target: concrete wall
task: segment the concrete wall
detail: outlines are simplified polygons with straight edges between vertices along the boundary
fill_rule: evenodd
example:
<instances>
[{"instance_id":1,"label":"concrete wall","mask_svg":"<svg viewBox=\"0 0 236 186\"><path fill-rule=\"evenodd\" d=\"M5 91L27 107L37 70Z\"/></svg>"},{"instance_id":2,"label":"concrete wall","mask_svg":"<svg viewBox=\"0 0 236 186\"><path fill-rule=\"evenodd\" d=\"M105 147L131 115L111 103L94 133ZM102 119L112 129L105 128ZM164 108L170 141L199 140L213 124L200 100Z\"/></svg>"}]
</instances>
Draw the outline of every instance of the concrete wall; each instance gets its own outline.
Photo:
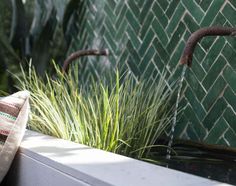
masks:
<instances>
[{"instance_id":1,"label":"concrete wall","mask_svg":"<svg viewBox=\"0 0 236 186\"><path fill-rule=\"evenodd\" d=\"M3 185L9 186L155 186L159 185L172 186L179 185L183 186L188 185L195 186L224 185L224 184L213 181L177 171L136 160L111 153L95 149L82 145L59 139L54 138L33 132L28 131L25 137L20 149L8 174Z\"/></svg>"}]
</instances>

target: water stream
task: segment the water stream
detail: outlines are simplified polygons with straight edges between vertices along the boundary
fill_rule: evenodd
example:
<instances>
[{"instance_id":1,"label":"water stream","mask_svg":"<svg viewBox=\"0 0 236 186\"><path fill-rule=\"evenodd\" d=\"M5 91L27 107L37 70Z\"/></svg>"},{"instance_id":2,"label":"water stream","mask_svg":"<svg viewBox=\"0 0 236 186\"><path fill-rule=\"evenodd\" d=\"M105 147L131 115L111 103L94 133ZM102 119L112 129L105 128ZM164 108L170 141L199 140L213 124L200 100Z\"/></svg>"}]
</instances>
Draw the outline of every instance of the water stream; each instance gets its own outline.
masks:
<instances>
[{"instance_id":1,"label":"water stream","mask_svg":"<svg viewBox=\"0 0 236 186\"><path fill-rule=\"evenodd\" d=\"M176 103L174 113L173 121L170 133L170 139L169 139L167 152L166 159L169 160L170 160L171 156L171 149L173 141L174 133L176 126L178 110L178 108L180 100L180 96L183 84L183 82L185 74L187 67L187 65L184 65L183 68L180 79L178 83L178 89Z\"/></svg>"}]
</instances>

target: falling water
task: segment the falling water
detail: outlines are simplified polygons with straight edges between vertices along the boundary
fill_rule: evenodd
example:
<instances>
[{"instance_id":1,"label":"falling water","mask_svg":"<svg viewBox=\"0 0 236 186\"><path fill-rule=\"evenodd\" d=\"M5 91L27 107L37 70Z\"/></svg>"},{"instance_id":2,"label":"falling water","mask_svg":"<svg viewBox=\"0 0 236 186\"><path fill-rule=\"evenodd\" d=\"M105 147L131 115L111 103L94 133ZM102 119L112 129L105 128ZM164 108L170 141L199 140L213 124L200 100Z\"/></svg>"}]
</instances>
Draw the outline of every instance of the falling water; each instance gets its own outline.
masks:
<instances>
[{"instance_id":1,"label":"falling water","mask_svg":"<svg viewBox=\"0 0 236 186\"><path fill-rule=\"evenodd\" d=\"M185 74L187 67L187 65L184 65L181 75L181 77L179 83L179 87L178 89L176 103L174 113L173 121L170 133L170 139L168 143L168 146L166 158L168 161L171 157L171 149L173 141L174 133L176 125L177 118L178 108L180 100L180 96L182 87Z\"/></svg>"}]
</instances>

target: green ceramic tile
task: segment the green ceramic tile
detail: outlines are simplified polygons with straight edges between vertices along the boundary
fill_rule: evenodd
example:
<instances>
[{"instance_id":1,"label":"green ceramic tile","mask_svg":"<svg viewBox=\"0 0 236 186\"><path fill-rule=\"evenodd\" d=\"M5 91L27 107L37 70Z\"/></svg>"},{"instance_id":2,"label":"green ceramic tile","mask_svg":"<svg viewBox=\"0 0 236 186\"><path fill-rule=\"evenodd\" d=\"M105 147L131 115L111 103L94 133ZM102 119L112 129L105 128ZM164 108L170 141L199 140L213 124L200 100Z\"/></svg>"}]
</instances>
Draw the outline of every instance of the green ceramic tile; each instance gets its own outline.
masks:
<instances>
[{"instance_id":1,"label":"green ceramic tile","mask_svg":"<svg viewBox=\"0 0 236 186\"><path fill-rule=\"evenodd\" d=\"M204 127L205 127L209 130L211 130L214 125L214 124L220 116L221 116L225 109L227 105L227 104L224 100L223 98L219 98L209 111L208 115L206 116L202 122Z\"/></svg>"},{"instance_id":2,"label":"green ceramic tile","mask_svg":"<svg viewBox=\"0 0 236 186\"><path fill-rule=\"evenodd\" d=\"M226 146L228 146L228 142L225 142L227 141L223 138L220 138L216 143L216 144Z\"/></svg>"},{"instance_id":3,"label":"green ceramic tile","mask_svg":"<svg viewBox=\"0 0 236 186\"><path fill-rule=\"evenodd\" d=\"M215 102L216 101L218 100L225 88L226 84L225 80L220 76L214 81L216 82L212 82L212 86L208 91L206 96L203 101L203 105L206 110L209 110Z\"/></svg>"},{"instance_id":4,"label":"green ceramic tile","mask_svg":"<svg viewBox=\"0 0 236 186\"><path fill-rule=\"evenodd\" d=\"M124 7L127 7L126 4L125 5L122 1L118 1L117 3L116 1L116 5L114 10L114 14L116 15L120 15L120 14Z\"/></svg>"},{"instance_id":5,"label":"green ceramic tile","mask_svg":"<svg viewBox=\"0 0 236 186\"><path fill-rule=\"evenodd\" d=\"M116 51L116 44L114 40L113 41L113 37L109 31L107 31L104 35L104 39L106 39L106 41L107 41L110 48L111 49L114 51L112 52Z\"/></svg>"},{"instance_id":6,"label":"green ceramic tile","mask_svg":"<svg viewBox=\"0 0 236 186\"><path fill-rule=\"evenodd\" d=\"M196 134L198 135L200 139L203 139L205 137L206 133L206 131L204 127L202 126L200 121L196 116L193 110L189 105L185 110L185 116L188 117L191 127L195 130Z\"/></svg>"},{"instance_id":7,"label":"green ceramic tile","mask_svg":"<svg viewBox=\"0 0 236 186\"><path fill-rule=\"evenodd\" d=\"M197 117L201 120L206 114L206 113L203 107L200 102L196 99L196 96L189 87L188 87L184 94L187 100L187 102L191 104L192 106L192 108Z\"/></svg>"},{"instance_id":8,"label":"green ceramic tile","mask_svg":"<svg viewBox=\"0 0 236 186\"><path fill-rule=\"evenodd\" d=\"M124 7L122 8L120 13L116 15L119 16L117 18L117 20L114 24L116 25L114 26L118 28L120 24L121 26L122 21L123 23L125 18L124 16L128 10L126 6L122 6ZM127 25L127 20L126 23ZM124 33L124 30L123 31Z\"/></svg>"},{"instance_id":9,"label":"green ceramic tile","mask_svg":"<svg viewBox=\"0 0 236 186\"><path fill-rule=\"evenodd\" d=\"M141 0L136 0L139 6L139 7L143 7L145 3L145 1ZM123 1L122 0L122 2L123 2Z\"/></svg>"},{"instance_id":10,"label":"green ceramic tile","mask_svg":"<svg viewBox=\"0 0 236 186\"><path fill-rule=\"evenodd\" d=\"M201 65L199 61L194 57L196 56L194 56L192 61L192 65L191 69L192 71L195 75L199 81L203 81L202 80L206 74L205 70Z\"/></svg>"},{"instance_id":11,"label":"green ceramic tile","mask_svg":"<svg viewBox=\"0 0 236 186\"><path fill-rule=\"evenodd\" d=\"M132 11L136 18L137 16L139 19L140 10L138 6L135 1L127 1L128 3L128 8L132 10Z\"/></svg>"},{"instance_id":12,"label":"green ceramic tile","mask_svg":"<svg viewBox=\"0 0 236 186\"><path fill-rule=\"evenodd\" d=\"M190 139L194 141L200 141L201 139L196 132L191 123L187 128L187 130L186 131Z\"/></svg>"},{"instance_id":13,"label":"green ceramic tile","mask_svg":"<svg viewBox=\"0 0 236 186\"><path fill-rule=\"evenodd\" d=\"M141 43L140 39L137 37L136 38L136 34L134 30L129 25L127 28L127 33L128 31L127 36L129 37L130 41L133 45L136 50L138 49Z\"/></svg>"},{"instance_id":14,"label":"green ceramic tile","mask_svg":"<svg viewBox=\"0 0 236 186\"><path fill-rule=\"evenodd\" d=\"M173 34L174 30L180 21L181 18L185 11L185 10L181 3L180 2L176 8L175 6L175 11L172 18L170 20L166 29L168 36L171 36Z\"/></svg>"},{"instance_id":15,"label":"green ceramic tile","mask_svg":"<svg viewBox=\"0 0 236 186\"><path fill-rule=\"evenodd\" d=\"M234 0L230 0L230 2L234 7L235 9L236 7L236 1Z\"/></svg>"},{"instance_id":16,"label":"green ceramic tile","mask_svg":"<svg viewBox=\"0 0 236 186\"><path fill-rule=\"evenodd\" d=\"M110 7L106 4L104 8L105 11L107 16L108 16L109 20L110 18L113 23L116 21L116 16L114 14L113 10L110 8L112 7Z\"/></svg>"},{"instance_id":17,"label":"green ceramic tile","mask_svg":"<svg viewBox=\"0 0 236 186\"><path fill-rule=\"evenodd\" d=\"M184 133L180 136L181 139L190 140L192 139L189 137L187 132L186 132Z\"/></svg>"},{"instance_id":18,"label":"green ceramic tile","mask_svg":"<svg viewBox=\"0 0 236 186\"><path fill-rule=\"evenodd\" d=\"M171 70L172 70L177 66L175 65L179 65L179 61L182 54L182 51L185 45L183 41L181 41L176 47L176 51L175 49L174 53L172 53L172 56L168 63L168 65L170 69Z\"/></svg>"},{"instance_id":19,"label":"green ceramic tile","mask_svg":"<svg viewBox=\"0 0 236 186\"><path fill-rule=\"evenodd\" d=\"M136 61L140 61L140 59L139 55L135 49L135 48L130 40L129 42L128 40L127 44L127 48L129 52L129 53L133 60L131 60L135 62ZM139 63L135 63L136 67L138 64Z\"/></svg>"},{"instance_id":20,"label":"green ceramic tile","mask_svg":"<svg viewBox=\"0 0 236 186\"><path fill-rule=\"evenodd\" d=\"M226 100L228 104L228 106L233 107L231 108L235 111L233 112L236 112L236 103L235 98L236 94L234 94L233 90L229 87L227 87L224 93L224 97Z\"/></svg>"},{"instance_id":21,"label":"green ceramic tile","mask_svg":"<svg viewBox=\"0 0 236 186\"><path fill-rule=\"evenodd\" d=\"M97 17L97 21L94 26L94 29L98 31L95 32L99 32L101 26L103 26L104 22L106 19L105 20L105 15L103 14L99 14ZM112 28L114 26L116 26L112 24ZM110 19L109 20L110 22ZM82 28L82 25L81 26Z\"/></svg>"},{"instance_id":22,"label":"green ceramic tile","mask_svg":"<svg viewBox=\"0 0 236 186\"><path fill-rule=\"evenodd\" d=\"M181 21L173 35L172 36L166 48L167 48L168 53L172 53L174 49L175 50L177 46L177 44L181 41L181 37L182 37L184 33L186 28L184 24Z\"/></svg>"},{"instance_id":23,"label":"green ceramic tile","mask_svg":"<svg viewBox=\"0 0 236 186\"><path fill-rule=\"evenodd\" d=\"M207 52L208 52L208 51L214 42L217 37L213 36L207 36L209 37L205 37L201 39L200 43L203 49Z\"/></svg>"},{"instance_id":24,"label":"green ceramic tile","mask_svg":"<svg viewBox=\"0 0 236 186\"><path fill-rule=\"evenodd\" d=\"M135 76L138 76L142 73L138 70L140 69L138 68L136 63L132 57L130 55L129 57L126 63L127 63L128 66L131 71Z\"/></svg>"},{"instance_id":25,"label":"green ceramic tile","mask_svg":"<svg viewBox=\"0 0 236 186\"><path fill-rule=\"evenodd\" d=\"M223 72L223 75L225 79L234 92L236 93L236 82L235 84L236 80L236 71L234 71L231 67L227 66Z\"/></svg>"},{"instance_id":26,"label":"green ceramic tile","mask_svg":"<svg viewBox=\"0 0 236 186\"><path fill-rule=\"evenodd\" d=\"M210 5L213 1L204 0L202 1L201 1L199 5L200 5L203 10L206 11L210 6Z\"/></svg>"},{"instance_id":27,"label":"green ceramic tile","mask_svg":"<svg viewBox=\"0 0 236 186\"><path fill-rule=\"evenodd\" d=\"M210 6L208 10L201 23L201 27L205 27L211 25L211 23L212 23L214 19L217 15L220 9L225 1L226 0L216 0L218 1L213 1Z\"/></svg>"},{"instance_id":28,"label":"green ceramic tile","mask_svg":"<svg viewBox=\"0 0 236 186\"><path fill-rule=\"evenodd\" d=\"M235 37L225 37L225 39L226 39L228 43L231 48L231 50L235 50L236 48L236 46Z\"/></svg>"},{"instance_id":29,"label":"green ceramic tile","mask_svg":"<svg viewBox=\"0 0 236 186\"><path fill-rule=\"evenodd\" d=\"M165 31L157 20L158 19L154 19L152 23L152 27L154 31L156 34L156 35L161 43L162 43L163 46L166 46L168 42L168 40L169 40L167 35Z\"/></svg>"},{"instance_id":30,"label":"green ceramic tile","mask_svg":"<svg viewBox=\"0 0 236 186\"><path fill-rule=\"evenodd\" d=\"M140 36L143 41L146 34L147 35L150 33L148 32L153 32L152 28L151 30L150 28L151 22L152 24L153 19L155 19L155 18L152 12L149 12L148 15L145 20L142 26L142 28ZM152 40L153 38L155 36L152 36Z\"/></svg>"},{"instance_id":31,"label":"green ceramic tile","mask_svg":"<svg viewBox=\"0 0 236 186\"><path fill-rule=\"evenodd\" d=\"M205 14L204 13L200 6L193 1L191 0L187 1L182 1L184 5L194 18L198 23L201 21Z\"/></svg>"},{"instance_id":32,"label":"green ceramic tile","mask_svg":"<svg viewBox=\"0 0 236 186\"><path fill-rule=\"evenodd\" d=\"M204 69L208 71L213 64L215 60L218 56L222 49L225 43L225 39L222 37L220 37L220 39L219 37L211 48L209 48L209 52L208 50L206 58L204 58L203 65Z\"/></svg>"},{"instance_id":33,"label":"green ceramic tile","mask_svg":"<svg viewBox=\"0 0 236 186\"><path fill-rule=\"evenodd\" d=\"M164 62L165 60L165 63L168 61L170 56L169 55L166 51L165 49L158 40L156 37L153 41L153 44L156 50L156 51L162 59Z\"/></svg>"},{"instance_id":34,"label":"green ceramic tile","mask_svg":"<svg viewBox=\"0 0 236 186\"><path fill-rule=\"evenodd\" d=\"M225 27L233 27L233 26L227 19L223 25Z\"/></svg>"},{"instance_id":35,"label":"green ceramic tile","mask_svg":"<svg viewBox=\"0 0 236 186\"><path fill-rule=\"evenodd\" d=\"M116 40L119 42L123 35L125 35L124 29L125 30L127 30L128 24L127 25L127 20L125 19L123 19L121 23L120 23L118 27L116 27L117 31L116 36Z\"/></svg>"},{"instance_id":36,"label":"green ceramic tile","mask_svg":"<svg viewBox=\"0 0 236 186\"><path fill-rule=\"evenodd\" d=\"M153 46L149 46L147 51L142 60L140 61L139 66L140 71L146 69L146 66L149 64L146 62L150 62L153 57L155 54L155 48Z\"/></svg>"},{"instance_id":37,"label":"green ceramic tile","mask_svg":"<svg viewBox=\"0 0 236 186\"><path fill-rule=\"evenodd\" d=\"M166 10L169 5L170 4L166 1L161 0L157 0L158 5L163 9L161 10ZM156 10L155 8L154 10Z\"/></svg>"},{"instance_id":38,"label":"green ceramic tile","mask_svg":"<svg viewBox=\"0 0 236 186\"><path fill-rule=\"evenodd\" d=\"M224 67L226 64L227 63L225 59L221 56L219 56L217 60L214 63L207 73L202 83L205 88L206 89L208 90L212 85L218 76L224 68Z\"/></svg>"},{"instance_id":39,"label":"green ceramic tile","mask_svg":"<svg viewBox=\"0 0 236 186\"><path fill-rule=\"evenodd\" d=\"M160 71L162 72L165 66L165 64L162 60L160 56L156 53L154 58L154 62Z\"/></svg>"},{"instance_id":40,"label":"green ceramic tile","mask_svg":"<svg viewBox=\"0 0 236 186\"><path fill-rule=\"evenodd\" d=\"M187 13L186 13L183 20L184 20L184 22L190 32L192 33L199 29L199 26L193 18L192 16Z\"/></svg>"},{"instance_id":41,"label":"green ceramic tile","mask_svg":"<svg viewBox=\"0 0 236 186\"><path fill-rule=\"evenodd\" d=\"M179 118L178 116L178 121L176 125L176 126L174 133L175 138L176 137L181 135L182 132L183 134L183 130L184 132L186 127L187 127L188 120L183 113Z\"/></svg>"},{"instance_id":42,"label":"green ceramic tile","mask_svg":"<svg viewBox=\"0 0 236 186\"><path fill-rule=\"evenodd\" d=\"M152 0L145 0L145 2L142 8L142 10L140 14L140 22L143 23L147 14L150 10L152 7L152 5L154 1Z\"/></svg>"},{"instance_id":43,"label":"green ceramic tile","mask_svg":"<svg viewBox=\"0 0 236 186\"><path fill-rule=\"evenodd\" d=\"M113 22L112 24L112 20L108 19L106 19L104 23L106 25L103 25L107 28L105 29L112 34L114 34L116 31L116 27L115 29Z\"/></svg>"},{"instance_id":44,"label":"green ceramic tile","mask_svg":"<svg viewBox=\"0 0 236 186\"><path fill-rule=\"evenodd\" d=\"M173 16L173 14L177 8L178 4L181 4L179 2L181 1L179 0L173 0L169 5L166 11L166 15L167 15L169 19Z\"/></svg>"},{"instance_id":45,"label":"green ceramic tile","mask_svg":"<svg viewBox=\"0 0 236 186\"><path fill-rule=\"evenodd\" d=\"M106 3L107 1L108 5L111 9L115 9L116 5L116 1L114 0L107 0Z\"/></svg>"},{"instance_id":46,"label":"green ceramic tile","mask_svg":"<svg viewBox=\"0 0 236 186\"><path fill-rule=\"evenodd\" d=\"M223 10L222 11L222 12L225 17L232 25L236 25L236 21L235 16L236 18L235 14L235 10L230 4L226 4Z\"/></svg>"},{"instance_id":47,"label":"green ceramic tile","mask_svg":"<svg viewBox=\"0 0 236 186\"><path fill-rule=\"evenodd\" d=\"M196 0L194 1L198 4L200 4L202 0Z\"/></svg>"},{"instance_id":48,"label":"green ceramic tile","mask_svg":"<svg viewBox=\"0 0 236 186\"><path fill-rule=\"evenodd\" d=\"M92 24L87 24L86 23L85 28L89 34L93 36L94 38L95 36L93 32L94 30L92 26L90 25Z\"/></svg>"},{"instance_id":49,"label":"green ceramic tile","mask_svg":"<svg viewBox=\"0 0 236 186\"><path fill-rule=\"evenodd\" d=\"M236 50L232 48L229 44L226 44L224 48L223 49L222 53L223 55L235 71L236 71L236 62L235 64L234 59L236 55Z\"/></svg>"},{"instance_id":50,"label":"green ceramic tile","mask_svg":"<svg viewBox=\"0 0 236 186\"><path fill-rule=\"evenodd\" d=\"M155 16L158 20L164 29L168 24L168 18L165 13L165 12L161 10L161 9L157 3L154 3L153 6L153 11L154 9L153 14L154 12ZM163 0L162 2L164 2Z\"/></svg>"},{"instance_id":51,"label":"green ceramic tile","mask_svg":"<svg viewBox=\"0 0 236 186\"><path fill-rule=\"evenodd\" d=\"M226 21L225 17L219 12L218 13L216 17L215 17L213 22L212 25L224 25L224 24Z\"/></svg>"},{"instance_id":52,"label":"green ceramic tile","mask_svg":"<svg viewBox=\"0 0 236 186\"><path fill-rule=\"evenodd\" d=\"M154 75L158 74L158 72L156 68L155 69L154 61L153 63L151 59L148 64L146 63L140 64L139 68L142 70L144 77L149 78L153 76L154 73ZM144 65L144 67L140 66L143 65Z\"/></svg>"},{"instance_id":53,"label":"green ceramic tile","mask_svg":"<svg viewBox=\"0 0 236 186\"><path fill-rule=\"evenodd\" d=\"M127 63L128 56L129 58L129 54L128 50L125 50L121 51L121 53L119 57L120 62L122 60L124 63L123 64L119 64L119 66L123 66L123 65L126 61Z\"/></svg>"},{"instance_id":54,"label":"green ceramic tile","mask_svg":"<svg viewBox=\"0 0 236 186\"><path fill-rule=\"evenodd\" d=\"M229 106L224 113L224 115L223 115L228 124L230 125L234 132L236 132L236 124L235 126L236 117L235 113Z\"/></svg>"},{"instance_id":55,"label":"green ceramic tile","mask_svg":"<svg viewBox=\"0 0 236 186\"><path fill-rule=\"evenodd\" d=\"M146 34L143 40L142 45L140 45L139 52L139 53L142 57L146 52L146 51L150 45L151 43L152 45L152 41L154 37L155 33L154 34L153 29L149 28L151 29L147 31L149 32L146 32Z\"/></svg>"},{"instance_id":56,"label":"green ceramic tile","mask_svg":"<svg viewBox=\"0 0 236 186\"><path fill-rule=\"evenodd\" d=\"M195 94L198 100L201 101L205 95L206 93L204 89L199 81L193 73L189 74L191 73L186 73L186 81L188 82L189 88L190 86L192 90Z\"/></svg>"},{"instance_id":57,"label":"green ceramic tile","mask_svg":"<svg viewBox=\"0 0 236 186\"><path fill-rule=\"evenodd\" d=\"M205 140L204 138L204 142L212 144L215 144L218 139L221 138L221 135L222 137L225 131L226 130L228 129L228 125L226 121L221 117L220 119L219 117L219 119L209 132L208 136L207 136Z\"/></svg>"},{"instance_id":58,"label":"green ceramic tile","mask_svg":"<svg viewBox=\"0 0 236 186\"><path fill-rule=\"evenodd\" d=\"M224 138L229 142L232 147L236 147L236 133L234 133L231 129L227 129L229 130L225 133Z\"/></svg>"},{"instance_id":59,"label":"green ceramic tile","mask_svg":"<svg viewBox=\"0 0 236 186\"><path fill-rule=\"evenodd\" d=\"M130 11L127 11L126 13L126 17L129 22L130 25L136 33L136 35L139 31L140 27L140 25L137 19L134 14Z\"/></svg>"},{"instance_id":60,"label":"green ceramic tile","mask_svg":"<svg viewBox=\"0 0 236 186\"><path fill-rule=\"evenodd\" d=\"M185 109L185 108L189 103L188 100L186 99L186 97L185 97L185 91L182 91L181 94L182 95L181 97L183 98L181 98L180 103L179 103L179 109ZM183 87L186 87L186 85L183 85ZM182 97L184 95L184 97ZM184 81L185 82L185 81ZM180 113L181 114L181 113Z\"/></svg>"}]
</instances>

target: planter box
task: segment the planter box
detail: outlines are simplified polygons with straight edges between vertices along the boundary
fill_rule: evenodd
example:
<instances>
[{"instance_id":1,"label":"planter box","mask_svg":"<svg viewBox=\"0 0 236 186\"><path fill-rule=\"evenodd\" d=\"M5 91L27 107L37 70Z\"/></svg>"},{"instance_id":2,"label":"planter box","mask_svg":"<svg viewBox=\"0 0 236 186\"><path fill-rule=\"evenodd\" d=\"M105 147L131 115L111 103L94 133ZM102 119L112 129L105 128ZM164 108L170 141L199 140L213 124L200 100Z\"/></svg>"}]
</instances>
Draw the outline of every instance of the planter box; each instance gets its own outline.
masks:
<instances>
[{"instance_id":1,"label":"planter box","mask_svg":"<svg viewBox=\"0 0 236 186\"><path fill-rule=\"evenodd\" d=\"M173 170L133 159L119 155L92 148L82 145L48 136L31 131L27 131L19 151L7 176L4 182L5 185L10 186L155 186L159 185L163 186L188 185L194 186L215 185L228 185L214 181Z\"/></svg>"}]
</instances>

